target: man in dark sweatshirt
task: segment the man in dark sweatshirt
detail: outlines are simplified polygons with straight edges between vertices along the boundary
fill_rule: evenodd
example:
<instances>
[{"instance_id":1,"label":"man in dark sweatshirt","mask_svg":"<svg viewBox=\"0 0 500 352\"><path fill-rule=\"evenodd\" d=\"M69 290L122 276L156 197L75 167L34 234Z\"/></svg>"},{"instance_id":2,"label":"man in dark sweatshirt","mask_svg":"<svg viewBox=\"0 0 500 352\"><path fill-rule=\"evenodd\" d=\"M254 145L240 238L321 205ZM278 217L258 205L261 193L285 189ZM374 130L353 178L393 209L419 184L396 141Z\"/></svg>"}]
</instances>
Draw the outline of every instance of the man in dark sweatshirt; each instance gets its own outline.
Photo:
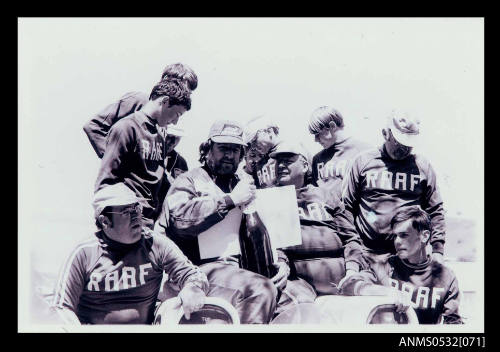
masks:
<instances>
[{"instance_id":1,"label":"man in dark sweatshirt","mask_svg":"<svg viewBox=\"0 0 500 352\"><path fill-rule=\"evenodd\" d=\"M133 91L125 94L116 102L109 105L99 112L89 121L85 124L83 128L91 144L99 158L102 158L105 152L107 136L112 126L121 119L141 109L149 101L149 94L142 92ZM174 63L166 66L163 71L161 79L170 78L176 78L182 80L190 91L194 91L198 84L198 78L194 71L186 65L179 63ZM159 131L165 132L161 126Z\"/></svg>"},{"instance_id":2,"label":"man in dark sweatshirt","mask_svg":"<svg viewBox=\"0 0 500 352\"><path fill-rule=\"evenodd\" d=\"M152 229L160 208L159 195L164 177L166 149L163 136L158 130L158 126L165 127L169 124L176 124L180 116L189 109L191 105L190 92L183 81L173 78L167 78L158 83L152 90L148 102L138 111L122 119L113 125L107 137L107 142L95 186L95 191L101 190L102 186L123 182L135 192L137 196L146 199L142 214L144 224Z\"/></svg>"},{"instance_id":3,"label":"man in dark sweatshirt","mask_svg":"<svg viewBox=\"0 0 500 352\"><path fill-rule=\"evenodd\" d=\"M372 264L371 268L351 276L339 287L344 295L395 295L398 311L405 311L410 305L414 308L420 324L463 324L462 318L459 314L460 298L460 293L457 280L452 270L435 260L426 251L426 246L430 238L431 222L429 215L418 206L412 206L401 209L391 220L390 225L394 239L396 255L386 255L384 259ZM405 296L402 300L399 296Z\"/></svg>"},{"instance_id":4,"label":"man in dark sweatshirt","mask_svg":"<svg viewBox=\"0 0 500 352\"><path fill-rule=\"evenodd\" d=\"M340 112L332 107L323 106L314 110L310 117L309 126L309 132L314 135L315 141L319 143L324 149L314 155L312 162L312 174L313 184L329 192L333 192L340 198L342 191L343 181L352 162L355 156L360 152L372 148L369 144L358 140L349 135L344 128L344 119Z\"/></svg>"},{"instance_id":5,"label":"man in dark sweatshirt","mask_svg":"<svg viewBox=\"0 0 500 352\"><path fill-rule=\"evenodd\" d=\"M429 214L431 221L431 229L430 242L434 260L442 263L445 240L445 225L443 203L436 182L436 175L430 163L421 155L412 153L413 147L417 142L420 134L419 121L411 117L408 113L393 111L387 121L387 125L382 131L385 142L380 148L366 151L357 156L348 175L346 187L343 197L347 215L350 221L356 228L363 242L366 257L370 260L381 254L395 253L394 238L391 232L390 223L394 214L410 206L418 205Z\"/></svg>"}]
</instances>

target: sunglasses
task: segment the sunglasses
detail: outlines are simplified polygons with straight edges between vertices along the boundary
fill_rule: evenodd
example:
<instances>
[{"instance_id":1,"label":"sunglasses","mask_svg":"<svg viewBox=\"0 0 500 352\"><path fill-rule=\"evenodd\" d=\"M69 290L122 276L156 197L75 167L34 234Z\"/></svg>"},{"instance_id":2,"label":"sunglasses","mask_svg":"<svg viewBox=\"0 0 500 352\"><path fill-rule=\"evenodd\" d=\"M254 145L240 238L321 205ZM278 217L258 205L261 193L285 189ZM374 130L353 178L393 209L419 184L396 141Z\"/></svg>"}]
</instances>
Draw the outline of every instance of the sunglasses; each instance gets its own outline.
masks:
<instances>
[{"instance_id":1,"label":"sunglasses","mask_svg":"<svg viewBox=\"0 0 500 352\"><path fill-rule=\"evenodd\" d=\"M137 203L137 204L127 208L120 212L107 211L107 213L112 214L118 214L122 216L129 216L138 215L142 214L142 209L143 209L142 205L141 205Z\"/></svg>"}]
</instances>

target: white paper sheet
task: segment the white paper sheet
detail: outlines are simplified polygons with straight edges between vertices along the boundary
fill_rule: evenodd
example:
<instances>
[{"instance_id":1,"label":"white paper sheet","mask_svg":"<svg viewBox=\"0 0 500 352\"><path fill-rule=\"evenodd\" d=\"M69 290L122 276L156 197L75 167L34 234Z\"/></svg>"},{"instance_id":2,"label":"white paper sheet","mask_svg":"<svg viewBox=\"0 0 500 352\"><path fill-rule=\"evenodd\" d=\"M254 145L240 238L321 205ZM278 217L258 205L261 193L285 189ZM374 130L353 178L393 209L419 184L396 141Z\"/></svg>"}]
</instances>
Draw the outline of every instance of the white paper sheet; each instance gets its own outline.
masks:
<instances>
[{"instance_id":1,"label":"white paper sheet","mask_svg":"<svg viewBox=\"0 0 500 352\"><path fill-rule=\"evenodd\" d=\"M257 211L268 231L273 251L274 261L277 261L276 248L279 248L301 244L301 234L296 195L294 186L283 186L257 190L256 194L255 205ZM230 211L225 219L210 228L198 236L198 240L200 251L200 258L202 259L227 256L240 254L239 239L239 228L241 223L242 211L238 208Z\"/></svg>"},{"instance_id":2,"label":"white paper sheet","mask_svg":"<svg viewBox=\"0 0 500 352\"><path fill-rule=\"evenodd\" d=\"M221 257L240 254L239 239L239 230L242 216L242 212L238 207L230 211L223 220L213 226L199 235L198 237L198 241L200 252L200 258L204 259L216 257Z\"/></svg>"}]
</instances>

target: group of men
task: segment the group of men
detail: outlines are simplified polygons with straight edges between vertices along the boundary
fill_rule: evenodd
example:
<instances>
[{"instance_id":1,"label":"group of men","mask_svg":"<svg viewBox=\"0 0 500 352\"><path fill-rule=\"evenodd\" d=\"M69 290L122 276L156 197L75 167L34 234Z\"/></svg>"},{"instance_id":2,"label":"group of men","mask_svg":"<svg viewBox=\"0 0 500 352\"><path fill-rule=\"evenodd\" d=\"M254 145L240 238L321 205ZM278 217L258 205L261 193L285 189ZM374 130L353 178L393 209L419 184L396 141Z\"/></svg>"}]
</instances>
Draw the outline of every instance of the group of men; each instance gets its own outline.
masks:
<instances>
[{"instance_id":1,"label":"group of men","mask_svg":"<svg viewBox=\"0 0 500 352\"><path fill-rule=\"evenodd\" d=\"M394 112L382 130L384 142L378 149L355 139L344 130L344 118L336 109L324 106L315 110L310 117L309 131L324 149L312 158L300 143L280 139L279 126L260 116L243 126L238 121L220 120L213 122L206 140L200 144L200 167L188 170L186 161L174 150L184 132L175 126L180 117L191 108L191 93L198 85L197 75L188 66L178 63L166 67L160 80L148 95L139 92L129 93L103 110L85 125L84 129L97 154L102 160L95 186L93 203L97 230L90 240L81 244L72 252L61 271L52 304L67 322L90 324L134 323L147 324L153 322L163 275L168 274L168 285L180 298L186 317L202 308L207 296L223 298L234 306L242 323L268 324L278 314L295 305L314 302L318 295L393 295L400 311L413 306L421 323L463 323L458 311L459 291L455 275L443 262L445 236L443 204L436 185L436 176L430 163L411 149L420 134L418 121L404 113ZM246 206L255 199L256 188L295 186L302 239L302 244L277 250L275 277L269 278L242 268L238 256L201 258L197 236L222 221L233 208Z\"/></svg>"}]
</instances>

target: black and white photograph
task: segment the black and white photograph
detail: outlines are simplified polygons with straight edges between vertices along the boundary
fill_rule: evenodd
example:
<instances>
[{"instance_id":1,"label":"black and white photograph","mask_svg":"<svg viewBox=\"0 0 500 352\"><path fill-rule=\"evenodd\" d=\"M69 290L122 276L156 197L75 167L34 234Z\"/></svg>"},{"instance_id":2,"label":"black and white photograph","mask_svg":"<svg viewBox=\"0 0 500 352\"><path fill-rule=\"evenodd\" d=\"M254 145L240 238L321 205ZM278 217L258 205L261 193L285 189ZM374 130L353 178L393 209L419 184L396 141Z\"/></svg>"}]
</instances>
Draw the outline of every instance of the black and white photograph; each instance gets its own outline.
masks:
<instances>
[{"instance_id":1,"label":"black and white photograph","mask_svg":"<svg viewBox=\"0 0 500 352\"><path fill-rule=\"evenodd\" d=\"M310 17L172 17L156 18L18 17L18 332L208 332L437 333L484 334L484 18L478 17Z\"/></svg>"}]
</instances>

